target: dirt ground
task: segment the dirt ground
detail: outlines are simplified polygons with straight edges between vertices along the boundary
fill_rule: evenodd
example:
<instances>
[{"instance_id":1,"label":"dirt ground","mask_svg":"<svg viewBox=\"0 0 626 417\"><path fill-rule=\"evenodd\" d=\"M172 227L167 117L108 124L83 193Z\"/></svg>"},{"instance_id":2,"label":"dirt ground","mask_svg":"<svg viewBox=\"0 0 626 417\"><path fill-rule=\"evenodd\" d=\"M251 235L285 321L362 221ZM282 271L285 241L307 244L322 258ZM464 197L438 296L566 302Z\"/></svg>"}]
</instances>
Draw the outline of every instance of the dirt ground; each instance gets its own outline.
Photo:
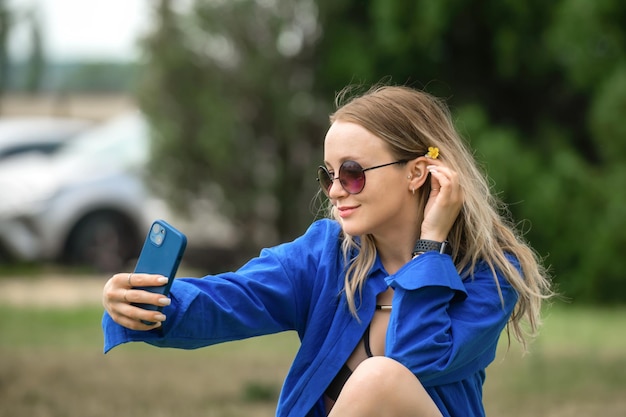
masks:
<instances>
[{"instance_id":1,"label":"dirt ground","mask_svg":"<svg viewBox=\"0 0 626 417\"><path fill-rule=\"evenodd\" d=\"M62 275L50 274L40 278L24 277L7 277L0 279L0 304L5 305L43 307L57 307L62 308L101 304L101 296L103 287L109 277L96 275L78 276L67 277Z\"/></svg>"},{"instance_id":2,"label":"dirt ground","mask_svg":"<svg viewBox=\"0 0 626 417\"><path fill-rule=\"evenodd\" d=\"M0 113L4 116L44 116L75 117L99 122L135 108L136 104L132 96L124 94L40 94L36 95L18 94L7 94L2 100L0 107Z\"/></svg>"}]
</instances>

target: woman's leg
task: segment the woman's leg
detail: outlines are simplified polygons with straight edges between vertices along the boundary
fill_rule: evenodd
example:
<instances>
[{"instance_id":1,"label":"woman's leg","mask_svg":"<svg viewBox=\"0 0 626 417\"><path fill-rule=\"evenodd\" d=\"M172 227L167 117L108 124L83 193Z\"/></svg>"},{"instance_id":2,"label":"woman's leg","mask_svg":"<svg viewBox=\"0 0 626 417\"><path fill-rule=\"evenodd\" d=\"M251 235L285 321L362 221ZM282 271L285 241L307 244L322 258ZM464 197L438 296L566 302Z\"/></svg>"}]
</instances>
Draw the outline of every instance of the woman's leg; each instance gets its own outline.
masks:
<instances>
[{"instance_id":1,"label":"woman's leg","mask_svg":"<svg viewBox=\"0 0 626 417\"><path fill-rule=\"evenodd\" d=\"M441 417L442 415L417 378L406 367L394 360L383 356L375 356L364 361L358 366L344 386L328 417L394 417Z\"/></svg>"}]
</instances>

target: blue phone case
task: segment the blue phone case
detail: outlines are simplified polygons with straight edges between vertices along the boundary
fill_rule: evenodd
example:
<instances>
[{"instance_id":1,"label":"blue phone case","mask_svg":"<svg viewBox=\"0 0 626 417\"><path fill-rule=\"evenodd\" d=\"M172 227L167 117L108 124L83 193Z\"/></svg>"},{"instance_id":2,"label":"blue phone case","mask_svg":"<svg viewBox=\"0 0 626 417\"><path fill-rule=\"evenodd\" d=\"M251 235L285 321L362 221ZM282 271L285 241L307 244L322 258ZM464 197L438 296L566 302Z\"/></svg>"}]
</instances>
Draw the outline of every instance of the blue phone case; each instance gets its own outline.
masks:
<instances>
[{"instance_id":1,"label":"blue phone case","mask_svg":"<svg viewBox=\"0 0 626 417\"><path fill-rule=\"evenodd\" d=\"M186 247L187 239L185 235L163 220L157 220L153 222L147 235L136 265L133 273L142 273L159 274L169 278L167 285L156 287L138 287L136 288L168 296L169 292ZM161 311L162 307L158 307L154 305L134 303L133 305L150 310ZM148 325L153 323L144 322Z\"/></svg>"}]
</instances>

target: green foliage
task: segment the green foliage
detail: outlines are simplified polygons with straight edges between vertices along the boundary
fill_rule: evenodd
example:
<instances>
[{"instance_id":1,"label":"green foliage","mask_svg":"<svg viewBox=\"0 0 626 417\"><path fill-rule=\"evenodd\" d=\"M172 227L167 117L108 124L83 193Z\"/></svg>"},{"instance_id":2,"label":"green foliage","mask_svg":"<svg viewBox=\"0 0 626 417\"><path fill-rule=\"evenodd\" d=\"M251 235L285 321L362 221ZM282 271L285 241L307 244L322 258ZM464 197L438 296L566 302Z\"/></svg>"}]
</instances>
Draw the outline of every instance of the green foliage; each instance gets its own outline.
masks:
<instances>
[{"instance_id":1,"label":"green foliage","mask_svg":"<svg viewBox=\"0 0 626 417\"><path fill-rule=\"evenodd\" d=\"M626 158L626 125L623 120L626 113L626 61L613 69L612 73L606 74L606 78L595 91L594 100L591 105L588 118L592 135L597 144L598 152L604 161L617 166Z\"/></svg>"},{"instance_id":2,"label":"green foliage","mask_svg":"<svg viewBox=\"0 0 626 417\"><path fill-rule=\"evenodd\" d=\"M26 77L26 90L30 93L36 93L40 90L44 73L45 63L40 20L38 16L35 12L31 12L29 15L31 46L29 61L29 66L28 73Z\"/></svg>"},{"instance_id":3,"label":"green foliage","mask_svg":"<svg viewBox=\"0 0 626 417\"><path fill-rule=\"evenodd\" d=\"M0 98L5 91L8 78L9 61L8 56L8 39L11 27L13 23L13 17L6 3L6 0L0 0Z\"/></svg>"},{"instance_id":4,"label":"green foliage","mask_svg":"<svg viewBox=\"0 0 626 417\"><path fill-rule=\"evenodd\" d=\"M277 402L280 392L280 387L273 384L265 383L261 381L248 381L244 386L242 391L242 401L247 402L269 402L273 404Z\"/></svg>"},{"instance_id":5,"label":"green foliage","mask_svg":"<svg viewBox=\"0 0 626 417\"><path fill-rule=\"evenodd\" d=\"M624 29L624 22L626 18L626 8L622 2L611 0L599 0L595 1L579 0L564 0L554 6L554 20L548 28L547 33L548 45L554 53L555 64L563 68L570 85L575 88L591 91L606 78L608 70L623 62L626 45L626 33Z\"/></svg>"},{"instance_id":6,"label":"green foliage","mask_svg":"<svg viewBox=\"0 0 626 417\"><path fill-rule=\"evenodd\" d=\"M93 61L95 62L83 62L75 64L67 63L66 68L61 83L57 88L66 93L77 92L96 92L103 93L123 91L132 92L136 82L137 72L136 64L128 63L104 62ZM29 78L26 82L29 89L32 82ZM31 63L31 71L33 71L32 66L35 64Z\"/></svg>"}]
</instances>

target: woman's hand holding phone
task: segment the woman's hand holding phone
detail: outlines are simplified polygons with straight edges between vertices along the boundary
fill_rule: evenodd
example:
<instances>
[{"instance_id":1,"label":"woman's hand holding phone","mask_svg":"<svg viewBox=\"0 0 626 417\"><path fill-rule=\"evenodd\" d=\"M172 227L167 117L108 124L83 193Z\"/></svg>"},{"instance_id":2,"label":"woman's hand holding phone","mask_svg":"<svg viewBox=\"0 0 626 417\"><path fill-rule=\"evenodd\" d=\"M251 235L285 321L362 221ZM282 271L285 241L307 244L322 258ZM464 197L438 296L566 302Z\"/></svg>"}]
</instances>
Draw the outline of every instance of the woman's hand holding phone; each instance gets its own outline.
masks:
<instances>
[{"instance_id":1,"label":"woman's hand holding phone","mask_svg":"<svg viewBox=\"0 0 626 417\"><path fill-rule=\"evenodd\" d=\"M166 316L158 310L163 307L169 305L172 300L158 292L153 292L143 289L149 287L163 287L169 282L168 278L157 274L135 273L119 273L110 278L104 286L103 295L103 306L115 322L127 328L134 330L150 330L160 327ZM134 305L137 304L155 306L154 310L150 310ZM145 323L154 323L149 325Z\"/></svg>"},{"instance_id":2,"label":"woman's hand holding phone","mask_svg":"<svg viewBox=\"0 0 626 417\"><path fill-rule=\"evenodd\" d=\"M186 247L187 239L185 235L163 220L156 220L150 227L136 265L134 272L116 274L106 284L103 291L103 303L104 307L114 321L123 326L135 330L149 330L159 327L166 318L161 311L163 307L170 304L169 291Z\"/></svg>"}]
</instances>

